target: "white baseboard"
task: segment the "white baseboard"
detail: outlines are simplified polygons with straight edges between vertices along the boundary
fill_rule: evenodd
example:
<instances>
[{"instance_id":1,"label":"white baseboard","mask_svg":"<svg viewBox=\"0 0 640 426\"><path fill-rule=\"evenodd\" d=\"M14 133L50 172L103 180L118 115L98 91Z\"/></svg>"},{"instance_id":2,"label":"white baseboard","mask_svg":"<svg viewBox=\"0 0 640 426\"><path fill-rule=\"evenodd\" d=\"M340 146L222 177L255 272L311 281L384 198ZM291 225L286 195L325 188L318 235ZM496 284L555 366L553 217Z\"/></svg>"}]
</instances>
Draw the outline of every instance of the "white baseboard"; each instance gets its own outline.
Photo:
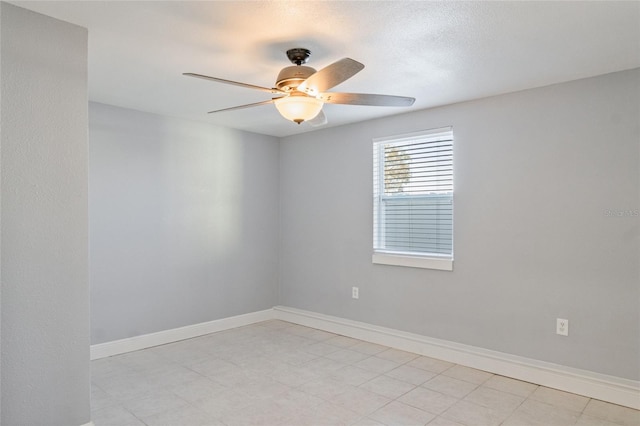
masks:
<instances>
[{"instance_id":1,"label":"white baseboard","mask_svg":"<svg viewBox=\"0 0 640 426\"><path fill-rule=\"evenodd\" d=\"M294 323L427 356L517 379L621 405L640 410L640 382L536 360L428 337L341 318L288 307L278 306L273 309L275 318Z\"/></svg>"},{"instance_id":2,"label":"white baseboard","mask_svg":"<svg viewBox=\"0 0 640 426\"><path fill-rule=\"evenodd\" d=\"M179 341L247 325L263 321L269 320L274 318L273 309L269 309L245 314L187 326L123 339L99 344L91 345L90 350L90 359L94 360L107 357Z\"/></svg>"},{"instance_id":3,"label":"white baseboard","mask_svg":"<svg viewBox=\"0 0 640 426\"><path fill-rule=\"evenodd\" d=\"M341 318L283 306L277 306L272 309L245 314L159 332L93 345L90 349L91 360L103 358L187 339L272 319L278 319L427 356L517 379L601 400L640 410L640 382L569 367L476 347ZM94 426L90 423L84 426Z\"/></svg>"},{"instance_id":4,"label":"white baseboard","mask_svg":"<svg viewBox=\"0 0 640 426\"><path fill-rule=\"evenodd\" d=\"M79 426L95 426L93 422L91 421L82 425Z\"/></svg>"}]
</instances>

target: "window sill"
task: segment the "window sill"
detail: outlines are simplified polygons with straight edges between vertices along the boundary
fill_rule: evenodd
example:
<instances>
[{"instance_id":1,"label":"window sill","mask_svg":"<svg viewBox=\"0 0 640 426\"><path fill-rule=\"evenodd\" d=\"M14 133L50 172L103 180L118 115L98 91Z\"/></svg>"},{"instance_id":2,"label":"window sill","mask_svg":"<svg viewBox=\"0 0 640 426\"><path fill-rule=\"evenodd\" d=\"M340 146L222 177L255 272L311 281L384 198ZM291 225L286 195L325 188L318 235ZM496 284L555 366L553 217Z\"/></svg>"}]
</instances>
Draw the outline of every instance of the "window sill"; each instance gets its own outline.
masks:
<instances>
[{"instance_id":1,"label":"window sill","mask_svg":"<svg viewBox=\"0 0 640 426\"><path fill-rule=\"evenodd\" d=\"M377 264L408 267L429 269L449 271L453 271L453 259L440 258L434 257L425 257L415 256L384 253L374 253L372 256L372 263Z\"/></svg>"}]
</instances>

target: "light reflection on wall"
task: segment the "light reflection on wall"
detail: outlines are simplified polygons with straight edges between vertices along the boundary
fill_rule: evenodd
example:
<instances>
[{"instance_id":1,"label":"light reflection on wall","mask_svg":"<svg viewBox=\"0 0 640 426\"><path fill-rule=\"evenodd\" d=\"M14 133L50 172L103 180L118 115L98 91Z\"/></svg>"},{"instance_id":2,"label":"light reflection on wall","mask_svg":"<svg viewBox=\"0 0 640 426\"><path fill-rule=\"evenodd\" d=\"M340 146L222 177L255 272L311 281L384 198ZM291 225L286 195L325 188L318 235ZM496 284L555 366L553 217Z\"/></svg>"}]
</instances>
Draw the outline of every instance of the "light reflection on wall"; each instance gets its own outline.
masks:
<instances>
[{"instance_id":1,"label":"light reflection on wall","mask_svg":"<svg viewBox=\"0 0 640 426\"><path fill-rule=\"evenodd\" d=\"M221 128L211 133L212 128L208 127L209 136L179 141L167 141L164 159L168 200L166 207L168 223L174 244L173 249L182 255L193 256L194 260L203 256L208 257L220 258L240 250L243 237L242 221L243 213L243 142L236 132Z\"/></svg>"},{"instance_id":2,"label":"light reflection on wall","mask_svg":"<svg viewBox=\"0 0 640 426\"><path fill-rule=\"evenodd\" d=\"M162 116L90 102L89 191L91 309L92 344L96 344L228 317L269 308L276 304L278 263L278 191L278 142L276 138L224 128L205 123Z\"/></svg>"}]
</instances>

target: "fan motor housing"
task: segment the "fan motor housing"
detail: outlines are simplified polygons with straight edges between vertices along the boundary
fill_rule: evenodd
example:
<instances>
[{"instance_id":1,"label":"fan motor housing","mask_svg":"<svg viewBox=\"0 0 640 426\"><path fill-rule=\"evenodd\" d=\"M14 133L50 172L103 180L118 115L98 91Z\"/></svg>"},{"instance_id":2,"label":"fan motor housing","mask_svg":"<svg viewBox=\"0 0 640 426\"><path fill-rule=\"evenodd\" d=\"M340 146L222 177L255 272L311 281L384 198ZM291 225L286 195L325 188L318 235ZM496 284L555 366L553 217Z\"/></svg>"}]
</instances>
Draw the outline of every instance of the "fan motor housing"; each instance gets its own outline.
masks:
<instances>
[{"instance_id":1,"label":"fan motor housing","mask_svg":"<svg viewBox=\"0 0 640 426\"><path fill-rule=\"evenodd\" d=\"M276 83L277 88L288 92L294 90L305 80L316 72L315 68L301 65L296 65L283 68L278 75Z\"/></svg>"}]
</instances>

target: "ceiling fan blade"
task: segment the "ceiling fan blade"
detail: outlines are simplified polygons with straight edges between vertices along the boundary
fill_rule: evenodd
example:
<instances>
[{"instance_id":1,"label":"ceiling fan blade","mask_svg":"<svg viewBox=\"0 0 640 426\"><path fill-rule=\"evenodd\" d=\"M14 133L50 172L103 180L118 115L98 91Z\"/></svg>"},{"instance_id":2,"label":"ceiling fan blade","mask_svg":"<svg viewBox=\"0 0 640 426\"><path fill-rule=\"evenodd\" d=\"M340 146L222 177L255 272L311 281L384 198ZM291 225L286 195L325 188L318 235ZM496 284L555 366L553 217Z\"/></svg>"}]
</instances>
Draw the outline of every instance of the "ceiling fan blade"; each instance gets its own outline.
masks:
<instances>
[{"instance_id":1,"label":"ceiling fan blade","mask_svg":"<svg viewBox=\"0 0 640 426\"><path fill-rule=\"evenodd\" d=\"M360 105L377 106L412 106L416 98L390 95L369 94L349 93L336 93L328 92L326 93L320 93L317 97L325 103L336 104Z\"/></svg>"},{"instance_id":2,"label":"ceiling fan blade","mask_svg":"<svg viewBox=\"0 0 640 426\"><path fill-rule=\"evenodd\" d=\"M343 58L314 73L298 86L298 90L312 95L316 95L341 83L348 79L363 69L364 65L350 58Z\"/></svg>"},{"instance_id":3,"label":"ceiling fan blade","mask_svg":"<svg viewBox=\"0 0 640 426\"><path fill-rule=\"evenodd\" d=\"M273 103L274 100L279 98L274 98L276 99L272 99L255 103L248 104L232 107L216 110L207 112L210 114L226 111L228 111L242 109L257 106L265 105Z\"/></svg>"},{"instance_id":4,"label":"ceiling fan blade","mask_svg":"<svg viewBox=\"0 0 640 426\"><path fill-rule=\"evenodd\" d=\"M305 121L307 123L313 127L323 126L321 125L327 124L327 119L325 115L321 109L320 112L312 119Z\"/></svg>"},{"instance_id":5,"label":"ceiling fan blade","mask_svg":"<svg viewBox=\"0 0 640 426\"><path fill-rule=\"evenodd\" d=\"M183 75L222 83L234 85L247 88L258 90L274 94L284 94L285 92L276 88L269 88L250 84L233 81L214 77L198 74L192 73L183 73Z\"/></svg>"}]
</instances>

